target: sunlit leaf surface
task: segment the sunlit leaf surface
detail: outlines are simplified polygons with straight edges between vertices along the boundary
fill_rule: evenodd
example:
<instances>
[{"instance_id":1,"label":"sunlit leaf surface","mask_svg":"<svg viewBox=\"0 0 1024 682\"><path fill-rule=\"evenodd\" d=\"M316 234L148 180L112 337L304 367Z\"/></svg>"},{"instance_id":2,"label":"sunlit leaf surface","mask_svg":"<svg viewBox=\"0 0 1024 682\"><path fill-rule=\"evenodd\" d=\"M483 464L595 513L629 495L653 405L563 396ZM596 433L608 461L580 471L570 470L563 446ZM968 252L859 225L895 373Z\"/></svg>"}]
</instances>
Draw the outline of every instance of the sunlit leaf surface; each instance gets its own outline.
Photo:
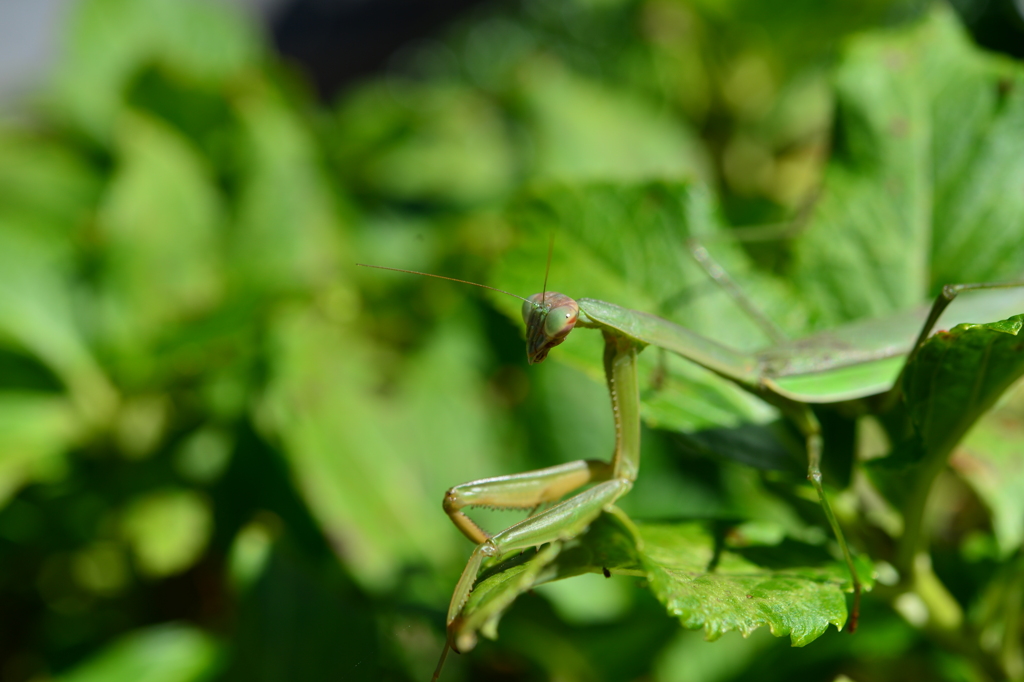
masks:
<instances>
[{"instance_id":1,"label":"sunlit leaf surface","mask_svg":"<svg viewBox=\"0 0 1024 682\"><path fill-rule=\"evenodd\" d=\"M846 566L832 559L821 548L790 541L768 545L753 544L736 526L703 522L637 523L637 536L610 515L601 516L584 536L561 546L547 546L534 555L513 558L484 573L461 616L459 635L465 639L478 629L490 636L495 636L498 618L516 596L544 582L586 573L622 574L641 577L671 615L678 617L684 627L702 630L709 641L736 630L745 636L764 625L777 637L789 636L793 646L804 646L821 636L830 624L841 630L847 618L846 593L851 587ZM870 561L860 560L858 568L869 590L873 581Z\"/></svg>"}]
</instances>

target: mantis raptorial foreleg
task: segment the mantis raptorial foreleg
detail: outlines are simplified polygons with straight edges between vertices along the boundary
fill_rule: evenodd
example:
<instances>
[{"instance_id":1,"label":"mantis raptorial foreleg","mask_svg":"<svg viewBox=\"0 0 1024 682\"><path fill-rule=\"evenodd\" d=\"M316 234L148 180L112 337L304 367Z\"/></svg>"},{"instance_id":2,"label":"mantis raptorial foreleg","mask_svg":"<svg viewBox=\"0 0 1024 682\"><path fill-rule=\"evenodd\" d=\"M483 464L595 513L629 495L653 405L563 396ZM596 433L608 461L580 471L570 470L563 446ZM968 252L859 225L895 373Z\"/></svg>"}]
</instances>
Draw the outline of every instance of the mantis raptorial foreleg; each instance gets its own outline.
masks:
<instances>
[{"instance_id":1,"label":"mantis raptorial foreleg","mask_svg":"<svg viewBox=\"0 0 1024 682\"><path fill-rule=\"evenodd\" d=\"M445 495L444 508L460 531L477 544L454 591L447 616L448 646L457 651L469 649L475 641L475 633L461 633L459 615L469 596L484 559L527 548L570 539L582 533L598 515L630 490L638 469L640 453L640 411L637 354L643 346L632 339L605 331L604 363L615 423L615 444L611 462L582 460L530 472L479 480L453 487ZM516 509L529 509L558 500L564 495L590 483L596 485L556 505L490 536L465 515L461 509L476 506ZM546 355L548 349L562 340L555 334L546 334L550 344L538 344L531 358ZM571 310L572 324L576 322L575 310ZM552 330L546 324L538 328Z\"/></svg>"},{"instance_id":2,"label":"mantis raptorial foreleg","mask_svg":"<svg viewBox=\"0 0 1024 682\"><path fill-rule=\"evenodd\" d=\"M523 473L477 480L455 486L447 491L444 500L444 509L458 529L475 544L482 544L492 537L462 512L463 508L482 507L498 509L536 509L542 505L557 501L571 492L591 483L606 481L612 477L613 468L610 463L599 460L579 460L569 463Z\"/></svg>"}]
</instances>

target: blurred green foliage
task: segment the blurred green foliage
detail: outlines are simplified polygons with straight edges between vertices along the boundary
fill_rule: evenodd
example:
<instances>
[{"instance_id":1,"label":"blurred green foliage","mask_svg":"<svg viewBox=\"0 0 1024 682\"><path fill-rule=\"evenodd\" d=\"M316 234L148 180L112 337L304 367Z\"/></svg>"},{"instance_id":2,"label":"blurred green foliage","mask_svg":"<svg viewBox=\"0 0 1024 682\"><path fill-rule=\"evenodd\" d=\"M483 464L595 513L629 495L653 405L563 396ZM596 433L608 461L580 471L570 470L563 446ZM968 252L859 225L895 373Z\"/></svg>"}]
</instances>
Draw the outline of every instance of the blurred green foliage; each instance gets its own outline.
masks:
<instances>
[{"instance_id":1,"label":"blurred green foliage","mask_svg":"<svg viewBox=\"0 0 1024 682\"><path fill-rule=\"evenodd\" d=\"M454 483L606 454L612 439L611 410L596 371L600 340L575 337L540 367L525 367L520 329L500 303L459 285L354 267L355 261L440 273L532 293L542 283L548 222L559 224L551 287L667 315L696 310L686 324L716 339L757 345L750 327L722 314L715 290L669 249L649 247L652 263L615 246L672 233L665 213L644 210L651 179L694 184L694 209L709 217L715 251L771 317L793 334L920 303L944 283L1019 275L1024 217L1024 86L1021 65L977 51L948 10L908 0L763 3L756 0L625 0L499 3L478 7L440 36L409 47L383 72L324 107L270 51L256 28L222 4L194 0L81 0L68 27L63 56L43 94L0 129L0 680L424 680L442 647L447 599L470 548L441 511L442 492ZM449 661L444 679L572 680L899 679L1024 679L1021 632L1024 593L1021 394L1011 392L938 467L933 502L924 511L937 593L963 621L937 624L917 601L877 589L853 638L831 631L801 650L761 631L708 644L678 625L644 585L586 575L520 597L501 622L500 639ZM796 477L781 470L789 453L765 406L677 362L668 391L647 403L643 471L623 506L634 518L737 520L748 536L825 544L819 512ZM851 478L850 459L881 441L879 424L837 417L825 425L838 510L861 552L885 560L904 523L896 493L908 465L884 457ZM727 241L728 225L781 225L786 239L740 244ZM503 527L511 517L484 512L484 527Z\"/></svg>"}]
</instances>

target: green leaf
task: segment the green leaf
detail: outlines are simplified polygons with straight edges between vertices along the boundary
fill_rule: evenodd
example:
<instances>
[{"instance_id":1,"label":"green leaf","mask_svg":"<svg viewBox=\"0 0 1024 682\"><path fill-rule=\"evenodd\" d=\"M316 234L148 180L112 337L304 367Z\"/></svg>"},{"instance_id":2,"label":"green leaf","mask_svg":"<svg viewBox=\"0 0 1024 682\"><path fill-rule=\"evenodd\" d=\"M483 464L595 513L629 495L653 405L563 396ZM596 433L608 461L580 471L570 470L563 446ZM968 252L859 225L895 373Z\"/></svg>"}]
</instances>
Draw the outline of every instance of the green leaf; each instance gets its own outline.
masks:
<instances>
[{"instance_id":1,"label":"green leaf","mask_svg":"<svg viewBox=\"0 0 1024 682\"><path fill-rule=\"evenodd\" d=\"M908 364L904 372L903 387L908 411L924 449L925 457L945 459L967 431L1024 372L1024 335L1019 335L1024 322L1024 314L990 324L960 324L949 331L936 333L921 347Z\"/></svg>"},{"instance_id":2,"label":"green leaf","mask_svg":"<svg viewBox=\"0 0 1024 682\"><path fill-rule=\"evenodd\" d=\"M63 473L63 455L82 433L82 424L73 406L63 395L5 391L0 393L0 509L4 506L12 495L23 485L32 480L47 480Z\"/></svg>"},{"instance_id":3,"label":"green leaf","mask_svg":"<svg viewBox=\"0 0 1024 682\"><path fill-rule=\"evenodd\" d=\"M1019 123L1024 112L1024 68L976 49L949 9L939 6L922 21L905 28L869 33L850 42L836 75L836 116L835 147L810 224L797 243L795 277L808 298L820 326L907 309L924 301L943 284L997 280L1016 277L1024 260L1024 242L1019 235L1024 218L1024 130Z\"/></svg>"},{"instance_id":4,"label":"green leaf","mask_svg":"<svg viewBox=\"0 0 1024 682\"><path fill-rule=\"evenodd\" d=\"M46 238L59 253L69 250L78 229L90 219L101 184L101 180L83 158L67 145L42 136L27 135L22 132L0 130L0 224L16 229L28 229L39 237Z\"/></svg>"},{"instance_id":5,"label":"green leaf","mask_svg":"<svg viewBox=\"0 0 1024 682\"><path fill-rule=\"evenodd\" d=\"M931 284L990 281L1020 277L1024 251L1021 229L1024 212L1024 130L1020 124L1024 114L1024 65L978 50L967 33L948 13L940 13L932 28L932 44L922 48L933 94L930 105L932 120L933 197L933 230L931 250ZM930 49L939 43L947 49Z\"/></svg>"},{"instance_id":6,"label":"green leaf","mask_svg":"<svg viewBox=\"0 0 1024 682\"><path fill-rule=\"evenodd\" d=\"M319 158L314 139L295 112L279 97L271 92L239 99L238 108L242 131L242 167L239 179L238 223L231 243L231 266L238 284L253 292L288 292L330 282L337 276L337 267L344 254L343 228L336 191L329 184Z\"/></svg>"},{"instance_id":7,"label":"green leaf","mask_svg":"<svg viewBox=\"0 0 1024 682\"><path fill-rule=\"evenodd\" d=\"M394 200L435 202L457 205L476 205L500 198L512 188L518 163L501 111L490 99L468 89L449 85L426 85L393 78L385 82L366 87L350 95L339 110L337 131L332 150L342 171L352 175L353 182Z\"/></svg>"},{"instance_id":8,"label":"green leaf","mask_svg":"<svg viewBox=\"0 0 1024 682\"><path fill-rule=\"evenodd\" d=\"M591 572L642 576L669 614L679 618L684 627L703 630L708 641L734 630L745 636L765 625L776 637L789 636L793 646L804 646L823 634L830 624L841 630L847 616L845 593L852 589L846 565L831 558L821 548L765 535L766 545L755 546L755 539L725 525L702 522L636 523L636 536L614 515L605 515L596 520L586 534L559 547L557 543L548 545L535 554L514 557L486 571L469 598L460 618L457 633L459 643L472 645L477 631L494 638L501 615L517 596L538 584ZM871 564L861 558L858 569L867 590L873 586Z\"/></svg>"},{"instance_id":9,"label":"green leaf","mask_svg":"<svg viewBox=\"0 0 1024 682\"><path fill-rule=\"evenodd\" d=\"M216 84L239 77L254 64L259 53L255 32L238 11L218 3L206 3L193 0L89 0L77 6L62 64L55 85L55 110L98 139L109 139L117 131L129 84L144 67L159 65L176 78L186 81L191 87Z\"/></svg>"},{"instance_id":10,"label":"green leaf","mask_svg":"<svg viewBox=\"0 0 1024 682\"><path fill-rule=\"evenodd\" d=\"M188 140L155 119L139 114L125 118L118 137L119 165L99 214L100 233L106 246L101 303L109 341L123 348L126 358L149 364L149 358L133 358L150 340L166 331L165 327L212 309L221 299L224 283L220 268L219 244L224 214L209 168Z\"/></svg>"},{"instance_id":11,"label":"green leaf","mask_svg":"<svg viewBox=\"0 0 1024 682\"><path fill-rule=\"evenodd\" d=\"M182 572L191 566L201 555L211 534L213 520L208 501L200 494L187 490L167 489L145 495L132 501L124 511L121 520L121 532L132 547L141 572L152 577L163 577Z\"/></svg>"},{"instance_id":12,"label":"green leaf","mask_svg":"<svg viewBox=\"0 0 1024 682\"><path fill-rule=\"evenodd\" d=\"M214 639L201 630L183 625L171 624L137 630L125 635L70 671L55 678L61 682L137 682L143 680L147 682L195 682L211 678L219 666L220 646Z\"/></svg>"},{"instance_id":13,"label":"green leaf","mask_svg":"<svg viewBox=\"0 0 1024 682\"><path fill-rule=\"evenodd\" d=\"M915 439L907 450L919 454L916 474L922 482L928 482L949 460L955 447L1016 380L1024 375L1024 336L1020 334L1024 321L1024 314L1000 322L985 324L961 324L948 331L934 334L910 360L904 372L903 387L908 413L915 428ZM999 550L1004 556L1019 547L1024 531L1021 520L1019 453L1014 446L1020 426L1019 418L1001 419L994 417L989 422L980 424L965 449L950 462L975 488L991 509ZM920 486L916 486L915 504L922 504ZM919 522L919 516L912 516L912 521Z\"/></svg>"},{"instance_id":14,"label":"green leaf","mask_svg":"<svg viewBox=\"0 0 1024 682\"><path fill-rule=\"evenodd\" d=\"M116 392L93 355L76 318L69 262L62 244L48 239L28 226L0 219L0 341L23 348L47 365L65 384L76 406L88 420L101 424L111 416L117 401Z\"/></svg>"},{"instance_id":15,"label":"green leaf","mask_svg":"<svg viewBox=\"0 0 1024 682\"><path fill-rule=\"evenodd\" d=\"M826 171L822 198L815 207L813 218L797 248L797 275L820 310L820 315L831 324L860 317L874 316L920 303L928 293L927 249L930 229L930 185L928 176L930 129L927 90L916 68L920 32L912 29L901 32L868 34L851 43L836 74L837 120L836 149Z\"/></svg>"},{"instance_id":16,"label":"green leaf","mask_svg":"<svg viewBox=\"0 0 1024 682\"><path fill-rule=\"evenodd\" d=\"M345 548L347 565L357 580L367 585L383 586L393 579L399 557L421 560L429 555L432 543L445 541L438 525L431 533L429 511L436 510L412 472L402 466L409 450L394 442L399 430L386 402L371 398L376 379L371 351L363 338L308 311L297 309L280 312L272 322L269 350L270 380L257 418L265 434L279 438L298 489L326 535Z\"/></svg>"},{"instance_id":17,"label":"green leaf","mask_svg":"<svg viewBox=\"0 0 1024 682\"><path fill-rule=\"evenodd\" d=\"M1019 382L997 404L972 427L950 458L950 466L970 484L989 508L995 537L1001 556L1005 559L1024 543L1024 497L1020 494L1024 487L1024 457L1022 451L1024 440L1024 385Z\"/></svg>"},{"instance_id":18,"label":"green leaf","mask_svg":"<svg viewBox=\"0 0 1024 682\"><path fill-rule=\"evenodd\" d=\"M510 457L517 443L499 412L483 398L485 387L480 366L485 360L481 335L466 309L448 319L424 339L422 350L401 363L386 355L395 375L383 375L376 349L360 326L350 322L340 325L309 310L290 309L277 315L271 324L270 381L257 416L264 432L280 440L298 488L321 527L344 551L348 568L361 584L379 589L394 581L403 562L453 565L454 558L464 556L465 542L454 530L439 506L445 489L459 482L528 468L522 460Z\"/></svg>"},{"instance_id":19,"label":"green leaf","mask_svg":"<svg viewBox=\"0 0 1024 682\"><path fill-rule=\"evenodd\" d=\"M579 76L549 57L539 57L525 62L520 75L520 96L528 123L535 136L536 150L534 176L543 179L586 181L604 180L633 181L657 178L684 180L700 180L709 178L709 163L697 138L681 121L667 116L662 108L631 92L606 88L603 84Z\"/></svg>"},{"instance_id":20,"label":"green leaf","mask_svg":"<svg viewBox=\"0 0 1024 682\"><path fill-rule=\"evenodd\" d=\"M792 562L801 554L792 546L775 553L775 561L752 552L747 556L738 551L723 551L716 557L715 539L708 528L696 523L684 524L644 524L640 526L643 543L643 563L655 592L670 614L677 616L686 628L702 629L711 641L732 630L745 635L762 626L767 626L775 637L790 636L793 646L803 646L818 638L831 623L841 630L847 616L844 592L851 588L847 569L839 562L803 566L779 565L778 560Z\"/></svg>"}]
</instances>

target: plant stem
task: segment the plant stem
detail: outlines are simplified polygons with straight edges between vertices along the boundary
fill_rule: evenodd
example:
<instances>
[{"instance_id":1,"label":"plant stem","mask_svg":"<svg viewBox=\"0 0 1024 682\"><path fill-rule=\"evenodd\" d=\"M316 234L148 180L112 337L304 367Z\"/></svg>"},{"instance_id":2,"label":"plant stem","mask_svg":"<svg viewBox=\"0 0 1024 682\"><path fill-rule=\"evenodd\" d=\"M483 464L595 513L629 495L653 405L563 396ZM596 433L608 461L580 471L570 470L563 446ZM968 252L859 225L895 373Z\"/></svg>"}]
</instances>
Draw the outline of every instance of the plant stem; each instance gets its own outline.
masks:
<instances>
[{"instance_id":1,"label":"plant stem","mask_svg":"<svg viewBox=\"0 0 1024 682\"><path fill-rule=\"evenodd\" d=\"M948 452L942 452L940 457L934 454L923 461L903 506L904 528L895 559L895 567L901 577L901 582L909 583L913 580L915 561L918 554L927 551L927 538L924 532L924 521L929 499L935 480L940 472L945 468Z\"/></svg>"},{"instance_id":2,"label":"plant stem","mask_svg":"<svg viewBox=\"0 0 1024 682\"><path fill-rule=\"evenodd\" d=\"M922 462L903 506L904 528L895 559L895 566L900 576L900 585L888 595L890 603L895 607L903 595L914 595L927 610L927 621L919 624L938 645L951 651L956 651L972 662L982 679L1004 680L1008 677L997 655L984 651L980 644L979 633L965 625L963 609L934 572L932 567L925 525L926 512L936 478L946 468L948 449L944 449L940 455L936 452Z\"/></svg>"}]
</instances>

